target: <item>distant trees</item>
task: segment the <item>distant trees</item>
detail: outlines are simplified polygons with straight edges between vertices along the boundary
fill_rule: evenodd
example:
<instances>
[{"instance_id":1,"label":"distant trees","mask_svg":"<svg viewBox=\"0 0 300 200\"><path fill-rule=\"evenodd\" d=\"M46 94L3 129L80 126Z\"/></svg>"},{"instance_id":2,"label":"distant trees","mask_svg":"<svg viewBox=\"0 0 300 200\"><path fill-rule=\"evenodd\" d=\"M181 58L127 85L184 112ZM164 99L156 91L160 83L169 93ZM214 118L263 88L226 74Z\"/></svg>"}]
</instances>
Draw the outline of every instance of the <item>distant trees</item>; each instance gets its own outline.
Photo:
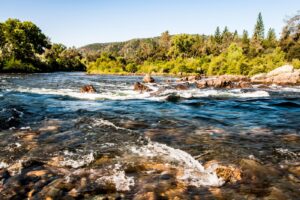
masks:
<instances>
[{"instance_id":1,"label":"distant trees","mask_svg":"<svg viewBox=\"0 0 300 200\"><path fill-rule=\"evenodd\" d=\"M122 42L95 44L78 49L74 48L68 48L61 44L52 44L49 40L36 25L31 22L22 22L16 19L8 19L6 22L0 23L0 72L40 72L63 71L79 71L86 70L90 73L148 73L152 72L159 73L198 73L211 75L224 74L237 74L252 75L257 73L269 71L287 62L292 63L296 68L300 68L300 17L299 13L287 20L282 32L280 39L277 39L275 29L269 28L265 36L265 29L262 14L259 13L254 27L253 34L249 33L245 30L239 35L238 31L230 31L226 25L223 29L217 26L213 35L185 34L172 35L167 31L163 32L159 37L140 39L134 39L126 42Z\"/></svg>"},{"instance_id":2,"label":"distant trees","mask_svg":"<svg viewBox=\"0 0 300 200\"><path fill-rule=\"evenodd\" d=\"M9 72L38 72L62 70L83 70L84 68L81 63L80 58L79 51L75 49L66 50L66 48L62 45L51 45L50 41L34 23L27 21L22 22L17 19L8 19L8 20L0 24L0 71Z\"/></svg>"},{"instance_id":3,"label":"distant trees","mask_svg":"<svg viewBox=\"0 0 300 200\"><path fill-rule=\"evenodd\" d=\"M300 59L300 10L296 15L286 20L286 24L282 32L280 41L280 45L284 52L286 52L287 58L290 61L294 59Z\"/></svg>"},{"instance_id":4,"label":"distant trees","mask_svg":"<svg viewBox=\"0 0 300 200\"><path fill-rule=\"evenodd\" d=\"M47 70L50 71L81 71L85 70L85 65L81 62L82 56L81 54L77 49L73 48L66 48L64 45L60 44L53 44L50 49L47 49L44 55L45 61L48 67Z\"/></svg>"}]
</instances>

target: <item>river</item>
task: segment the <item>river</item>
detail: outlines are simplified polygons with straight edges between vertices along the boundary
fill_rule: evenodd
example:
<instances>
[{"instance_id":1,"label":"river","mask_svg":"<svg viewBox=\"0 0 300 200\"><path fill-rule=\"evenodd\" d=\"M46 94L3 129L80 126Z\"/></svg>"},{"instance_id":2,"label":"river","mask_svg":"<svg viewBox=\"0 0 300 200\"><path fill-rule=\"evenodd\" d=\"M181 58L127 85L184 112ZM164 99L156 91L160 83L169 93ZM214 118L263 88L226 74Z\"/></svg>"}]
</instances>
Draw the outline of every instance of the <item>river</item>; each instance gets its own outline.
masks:
<instances>
[{"instance_id":1,"label":"river","mask_svg":"<svg viewBox=\"0 0 300 200\"><path fill-rule=\"evenodd\" d=\"M269 87L256 86L250 89L199 89L191 85L190 89L179 91L172 88L176 83L172 77L155 77L156 84L147 84L154 92L139 93L133 90L133 83L143 80L141 76L88 75L77 73L6 74L0 75L0 195L1 199L39 199L49 197L53 199L100 199L105 197L124 199L272 199L298 199L300 194L300 86L284 87L273 85ZM227 180L217 175L213 167L218 165L231 166L241 171L241 176L235 180ZM93 85L98 92L93 94L80 93L80 87L88 84ZM167 101L169 95L177 96L174 101Z\"/></svg>"}]
</instances>

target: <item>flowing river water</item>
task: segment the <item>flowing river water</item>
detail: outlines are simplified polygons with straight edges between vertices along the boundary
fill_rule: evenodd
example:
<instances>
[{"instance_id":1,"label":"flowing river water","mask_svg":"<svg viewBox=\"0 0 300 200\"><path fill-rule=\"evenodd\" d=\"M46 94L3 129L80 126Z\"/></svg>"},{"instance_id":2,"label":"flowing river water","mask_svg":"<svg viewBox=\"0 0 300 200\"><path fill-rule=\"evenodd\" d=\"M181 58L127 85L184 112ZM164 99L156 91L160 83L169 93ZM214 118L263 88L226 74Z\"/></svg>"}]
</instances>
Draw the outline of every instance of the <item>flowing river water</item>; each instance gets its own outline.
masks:
<instances>
[{"instance_id":1,"label":"flowing river water","mask_svg":"<svg viewBox=\"0 0 300 200\"><path fill-rule=\"evenodd\" d=\"M143 80L141 76L87 75L83 73L44 73L42 74L10 75L2 74L0 78L0 199L141 199L300 199L300 87L283 87L277 86L263 87L258 85L250 89L198 89L191 84L189 90L174 90L175 78L167 77L155 77L156 83L147 85L154 91L142 93L133 91L133 83ZM227 178L215 172L218 166L230 167L235 170ZM80 88L87 84L92 84L98 92L93 94L80 93ZM168 101L170 95L177 97Z\"/></svg>"}]
</instances>

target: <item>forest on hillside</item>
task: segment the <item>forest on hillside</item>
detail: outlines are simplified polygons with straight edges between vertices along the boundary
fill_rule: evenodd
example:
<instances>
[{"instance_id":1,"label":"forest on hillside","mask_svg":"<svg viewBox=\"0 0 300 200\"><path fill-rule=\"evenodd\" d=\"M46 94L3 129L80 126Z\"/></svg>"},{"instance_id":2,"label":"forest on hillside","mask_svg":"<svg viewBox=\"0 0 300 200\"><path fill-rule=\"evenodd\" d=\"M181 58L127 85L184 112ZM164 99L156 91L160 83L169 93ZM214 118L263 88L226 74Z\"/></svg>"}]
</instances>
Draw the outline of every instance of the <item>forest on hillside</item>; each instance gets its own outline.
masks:
<instances>
[{"instance_id":1,"label":"forest on hillside","mask_svg":"<svg viewBox=\"0 0 300 200\"><path fill-rule=\"evenodd\" d=\"M245 29L241 34L236 31L231 31L226 27L222 29L218 27L213 35L187 34L170 35L168 31L164 32L158 37L142 39L134 39L130 41L87 45L78 49L74 48L67 48L61 44L52 44L48 38L44 35L38 27L31 22L22 22L16 19L8 19L6 22L0 23L0 72L40 72L63 71L80 71L85 70L89 73L110 74L143 73L170 74L175 74L196 73L209 75L232 74L236 74L251 75L263 72L267 72L286 63L290 63L296 68L300 68L300 13L299 13L287 19L279 37L277 37L274 28L265 29L262 14L259 13L254 29L253 33L248 33Z\"/></svg>"}]
</instances>

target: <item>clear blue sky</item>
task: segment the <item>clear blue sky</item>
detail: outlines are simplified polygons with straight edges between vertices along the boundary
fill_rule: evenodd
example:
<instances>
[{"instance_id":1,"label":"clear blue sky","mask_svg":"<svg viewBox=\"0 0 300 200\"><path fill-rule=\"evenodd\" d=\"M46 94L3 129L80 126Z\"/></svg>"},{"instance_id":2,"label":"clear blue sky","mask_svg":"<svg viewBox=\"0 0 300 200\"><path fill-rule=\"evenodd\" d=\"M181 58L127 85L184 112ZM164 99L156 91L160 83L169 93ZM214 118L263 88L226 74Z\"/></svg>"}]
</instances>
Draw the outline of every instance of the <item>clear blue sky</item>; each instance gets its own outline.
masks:
<instances>
[{"instance_id":1,"label":"clear blue sky","mask_svg":"<svg viewBox=\"0 0 300 200\"><path fill-rule=\"evenodd\" d=\"M262 12L266 29L273 26L278 34L283 26L283 20L286 16L295 14L300 8L300 0L0 0L0 21L4 21L8 18L17 18L21 20L28 20L32 21L39 26L46 35L51 38L51 42L57 42L62 43L68 46L74 46L78 47L90 43L101 42L122 41L134 38L150 37L159 35L162 31L169 30L171 34L182 33L198 33L209 34L214 33L216 26L224 27L226 24L230 30L237 30L240 32L245 29L252 33L258 12Z\"/></svg>"}]
</instances>

